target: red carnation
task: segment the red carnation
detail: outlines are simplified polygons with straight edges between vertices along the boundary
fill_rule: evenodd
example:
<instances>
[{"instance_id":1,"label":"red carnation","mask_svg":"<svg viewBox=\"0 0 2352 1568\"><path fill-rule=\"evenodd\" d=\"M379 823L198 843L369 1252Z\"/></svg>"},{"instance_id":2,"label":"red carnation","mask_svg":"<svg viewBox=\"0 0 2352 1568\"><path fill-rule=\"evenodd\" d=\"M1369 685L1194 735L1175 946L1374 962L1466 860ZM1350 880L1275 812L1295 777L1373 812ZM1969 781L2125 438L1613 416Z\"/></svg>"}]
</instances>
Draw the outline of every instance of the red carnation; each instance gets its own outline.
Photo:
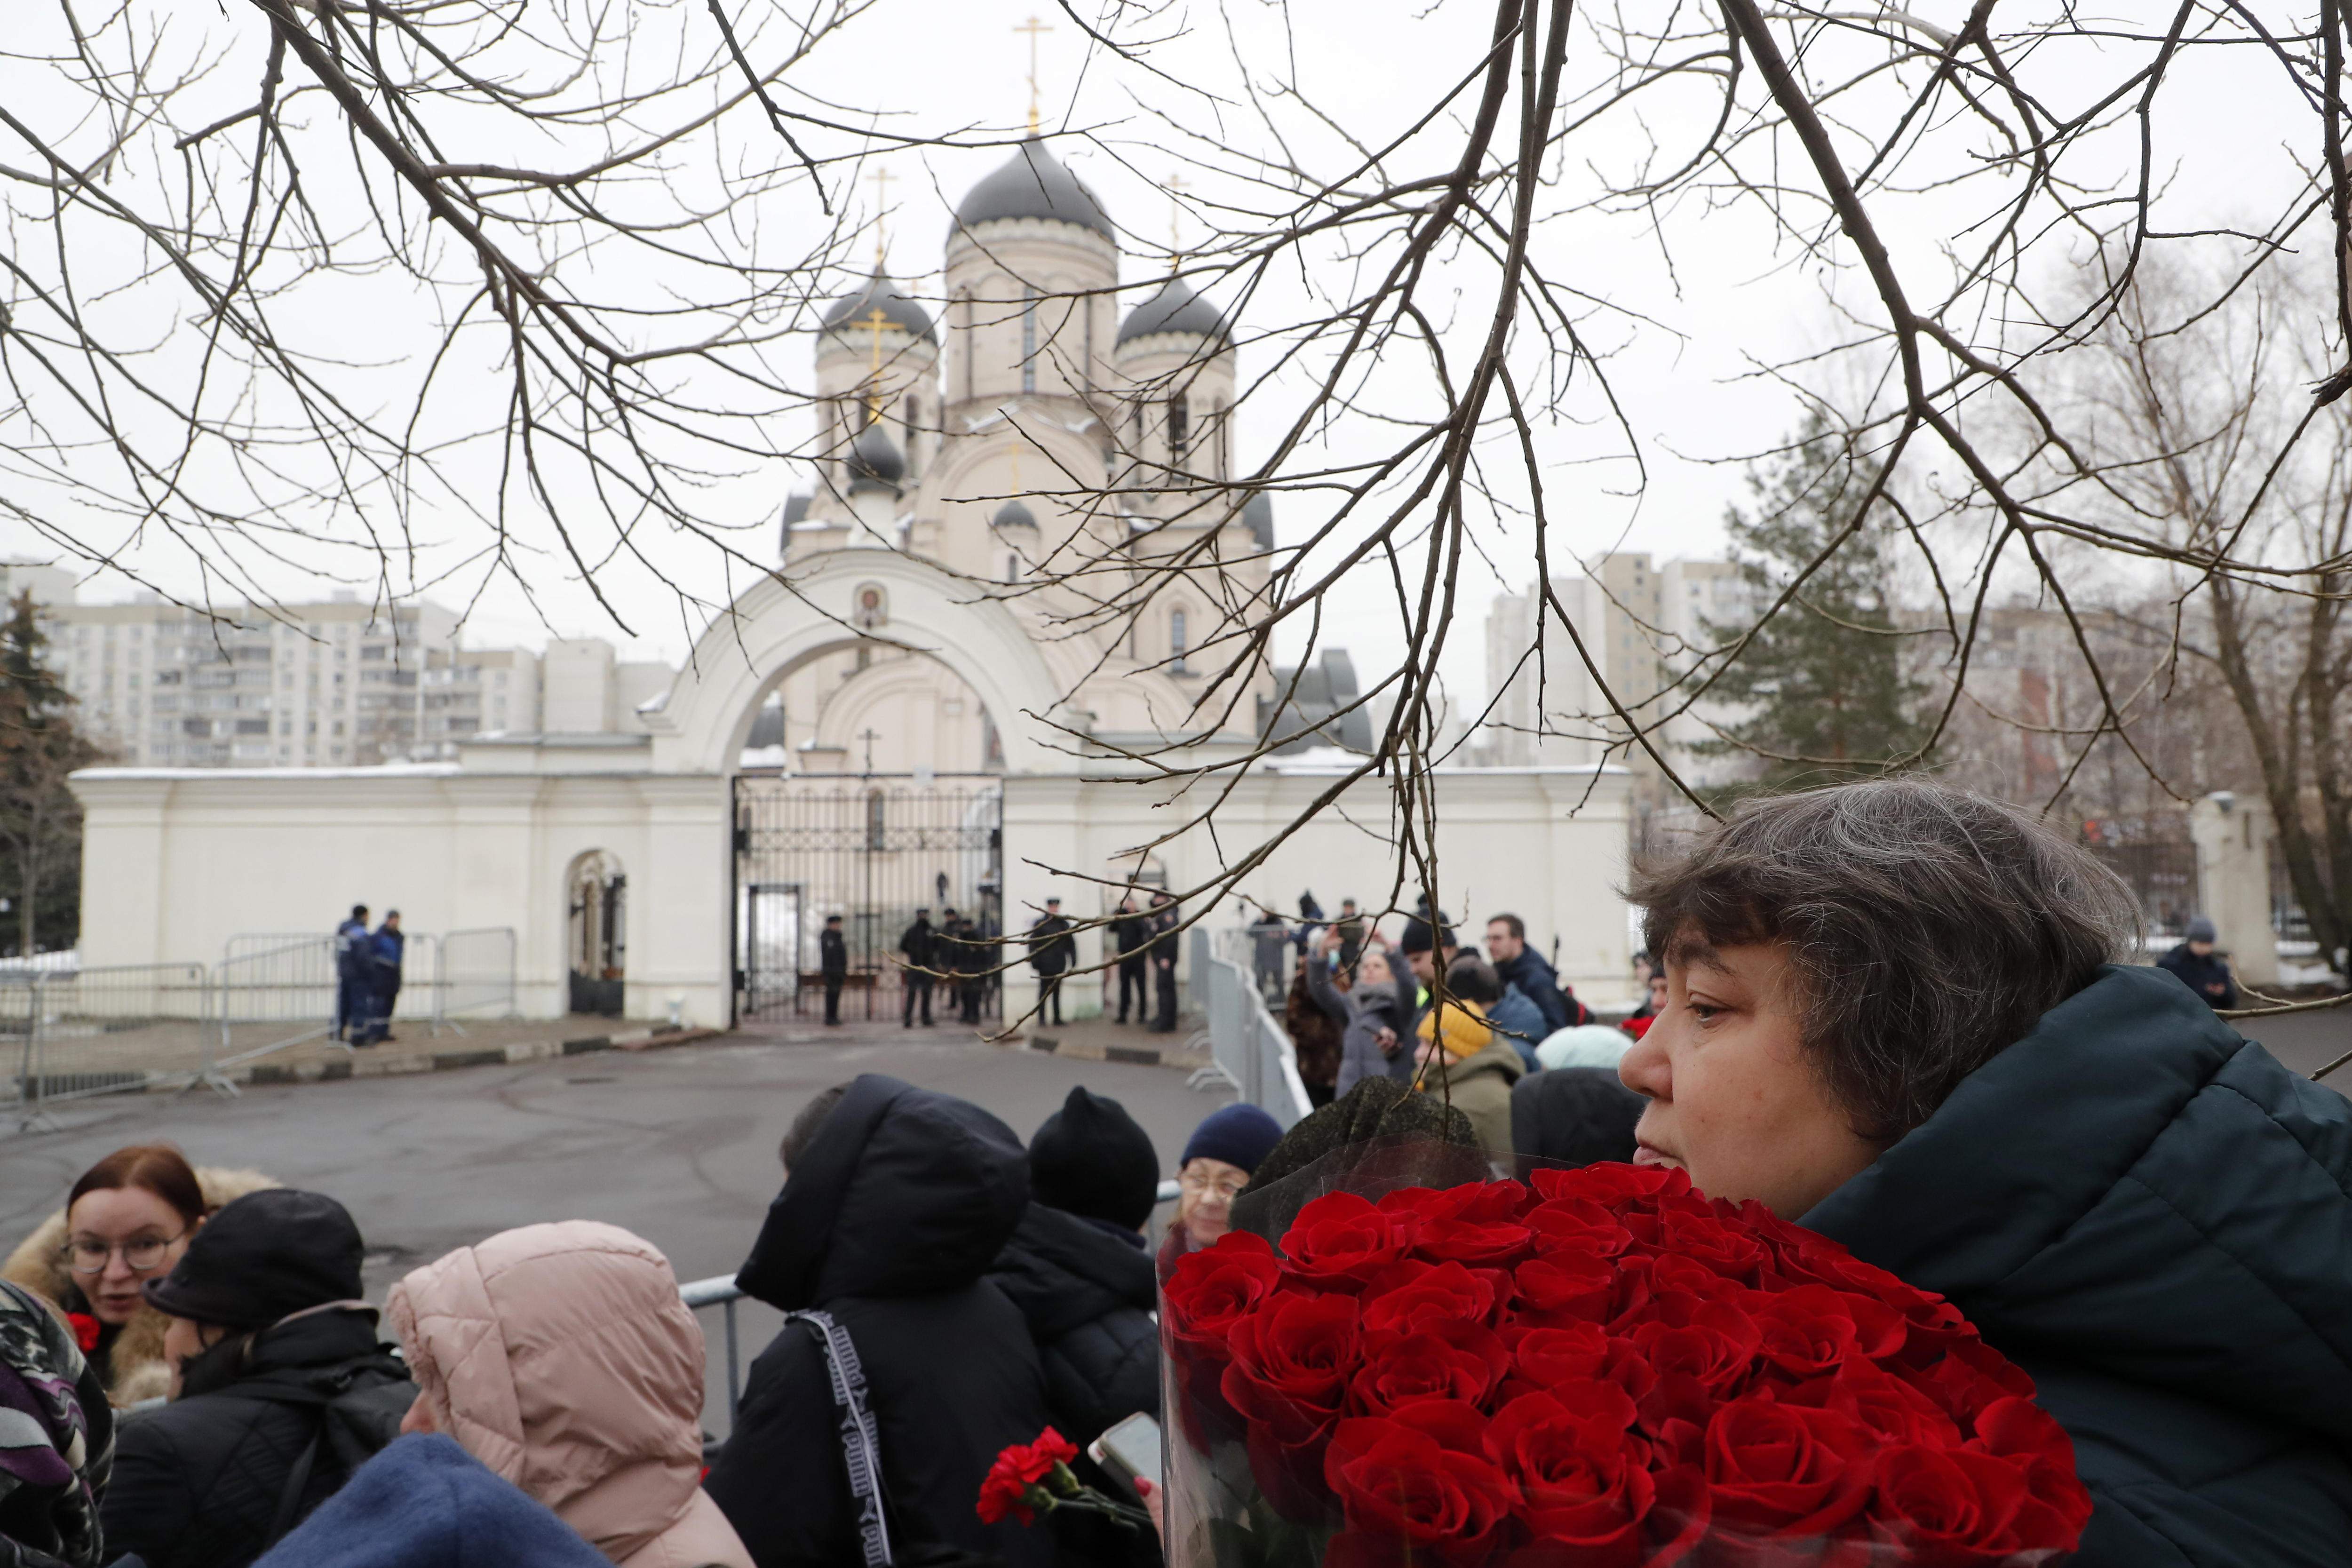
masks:
<instances>
[{"instance_id":1,"label":"red carnation","mask_svg":"<svg viewBox=\"0 0 2352 1568\"><path fill-rule=\"evenodd\" d=\"M977 1504L977 1514L983 1523L995 1524L1011 1513L1024 1525L1034 1523L1034 1510L1051 1503L1046 1496L1031 1497L1033 1489L1042 1492L1042 1485L1058 1468L1078 1458L1078 1450L1050 1426L1031 1444L1008 1446L998 1454L982 1485Z\"/></svg>"},{"instance_id":2,"label":"red carnation","mask_svg":"<svg viewBox=\"0 0 2352 1568\"><path fill-rule=\"evenodd\" d=\"M68 1321L79 1349L86 1354L95 1351L102 1335L103 1326L100 1320L90 1314L75 1311L67 1313Z\"/></svg>"}]
</instances>

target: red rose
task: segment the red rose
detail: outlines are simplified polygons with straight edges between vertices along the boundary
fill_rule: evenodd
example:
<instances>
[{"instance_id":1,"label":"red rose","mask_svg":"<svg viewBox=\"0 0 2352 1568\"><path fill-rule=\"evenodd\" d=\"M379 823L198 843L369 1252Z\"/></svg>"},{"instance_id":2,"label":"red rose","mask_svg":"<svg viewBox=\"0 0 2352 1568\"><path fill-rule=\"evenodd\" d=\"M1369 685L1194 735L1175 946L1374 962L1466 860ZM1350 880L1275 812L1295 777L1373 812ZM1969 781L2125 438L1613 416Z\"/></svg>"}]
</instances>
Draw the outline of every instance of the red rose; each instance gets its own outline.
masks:
<instances>
[{"instance_id":1,"label":"red rose","mask_svg":"<svg viewBox=\"0 0 2352 1568\"><path fill-rule=\"evenodd\" d=\"M1633 1402L1613 1384L1588 1382L1521 1396L1496 1413L1486 1437L1488 1453L1518 1485L1527 1504L1525 1520L1535 1537L1577 1549L1590 1568L1633 1568L1641 1561L1643 1527L1654 1496L1648 1444L1631 1431L1635 1416Z\"/></svg>"},{"instance_id":2,"label":"red rose","mask_svg":"<svg viewBox=\"0 0 2352 1568\"><path fill-rule=\"evenodd\" d=\"M1762 1336L1759 1352L1763 1361L1780 1374L1798 1383L1830 1375L1851 1361L1868 1361L1874 1347L1890 1353L1903 1343L1903 1320L1885 1304L1817 1285L1805 1285L1777 1292L1758 1292L1748 1299L1747 1306Z\"/></svg>"},{"instance_id":3,"label":"red rose","mask_svg":"<svg viewBox=\"0 0 2352 1568\"><path fill-rule=\"evenodd\" d=\"M1757 1237L1719 1218L1671 1211L1660 1215L1657 1244L1663 1252L1696 1262L1722 1278L1750 1285L1756 1282L1762 1269L1774 1260L1771 1253Z\"/></svg>"},{"instance_id":4,"label":"red rose","mask_svg":"<svg viewBox=\"0 0 2352 1568\"><path fill-rule=\"evenodd\" d=\"M1994 1568L2018 1552L2038 1547L2073 1547L2074 1541L2020 1541L2015 1529L2021 1510L2033 1504L2024 1471L1991 1456L1965 1449L1941 1450L1917 1447L1896 1447L1880 1456L1873 1521L1880 1538L1902 1549L1905 1562L1924 1568Z\"/></svg>"},{"instance_id":5,"label":"red rose","mask_svg":"<svg viewBox=\"0 0 2352 1568\"><path fill-rule=\"evenodd\" d=\"M1233 1230L1208 1247L1186 1255L1177 1264L1162 1292L1162 1315L1173 1342L1196 1355L1220 1362L1228 1359L1227 1339L1233 1327L1276 1289L1282 1269L1271 1246L1260 1236Z\"/></svg>"},{"instance_id":6,"label":"red rose","mask_svg":"<svg viewBox=\"0 0 2352 1568\"><path fill-rule=\"evenodd\" d=\"M1410 1333L1433 1322L1460 1321L1492 1323L1499 1303L1493 1281L1454 1261L1436 1265L1408 1261L1373 1278L1363 1292L1363 1328L1368 1334Z\"/></svg>"},{"instance_id":7,"label":"red rose","mask_svg":"<svg viewBox=\"0 0 2352 1568\"><path fill-rule=\"evenodd\" d=\"M102 1322L90 1314L79 1312L68 1312L67 1319L79 1348L86 1354L95 1351L102 1335Z\"/></svg>"},{"instance_id":8,"label":"red rose","mask_svg":"<svg viewBox=\"0 0 2352 1568\"><path fill-rule=\"evenodd\" d=\"M1540 1327L1517 1330L1509 1342L1517 1374L1535 1387L1599 1378L1611 1357L1612 1341L1601 1325L1588 1321L1559 1327Z\"/></svg>"},{"instance_id":9,"label":"red rose","mask_svg":"<svg viewBox=\"0 0 2352 1568\"><path fill-rule=\"evenodd\" d=\"M1608 1322L1627 1304L1627 1297L1646 1300L1646 1271L1630 1271L1616 1263L1572 1252L1537 1257L1520 1264L1514 1272L1515 1292L1522 1314L1530 1321L1559 1324L1580 1321Z\"/></svg>"},{"instance_id":10,"label":"red rose","mask_svg":"<svg viewBox=\"0 0 2352 1568\"><path fill-rule=\"evenodd\" d=\"M1827 1535L1860 1510L1868 1497L1873 1436L1857 1422L1832 1412L1751 1397L1728 1403L1717 1411L1706 1434L1705 1461L1715 1520L1767 1536L1807 1538Z\"/></svg>"},{"instance_id":11,"label":"red rose","mask_svg":"<svg viewBox=\"0 0 2352 1568\"><path fill-rule=\"evenodd\" d=\"M1568 1171L1544 1169L1534 1172L1530 1180L1541 1199L1583 1198L1612 1207L1632 1200L1687 1194L1691 1190L1687 1174L1679 1168L1600 1163Z\"/></svg>"},{"instance_id":12,"label":"red rose","mask_svg":"<svg viewBox=\"0 0 2352 1568\"><path fill-rule=\"evenodd\" d=\"M1412 1234L1410 1220L1402 1222L1357 1194L1343 1192L1326 1194L1304 1205L1283 1238L1284 1270L1318 1289L1351 1289L1360 1286L1368 1278L1403 1258Z\"/></svg>"},{"instance_id":13,"label":"red rose","mask_svg":"<svg viewBox=\"0 0 2352 1568\"><path fill-rule=\"evenodd\" d=\"M2035 1391L2031 1376L1979 1341L1972 1338L1955 1342L1940 1359L1923 1368L1899 1366L1898 1371L1930 1397L1936 1400L1965 1432L1974 1430L1979 1415L1998 1400L2013 1397L2030 1400Z\"/></svg>"},{"instance_id":14,"label":"red rose","mask_svg":"<svg viewBox=\"0 0 2352 1568\"><path fill-rule=\"evenodd\" d=\"M1221 1380L1224 1398L1255 1426L1263 1425L1284 1445L1296 1445L1315 1438L1339 1414L1347 1384L1361 1358L1360 1309L1355 1299L1345 1295L1284 1295L1234 1324L1229 1339L1233 1357Z\"/></svg>"},{"instance_id":15,"label":"red rose","mask_svg":"<svg viewBox=\"0 0 2352 1568\"><path fill-rule=\"evenodd\" d=\"M1702 1300L1679 1291L1664 1291L1656 1298L1648 1317L1627 1335L1636 1352L1663 1375L1678 1374L1692 1377L1717 1399L1727 1399L1745 1389L1762 1337L1757 1324L1743 1310L1727 1301Z\"/></svg>"},{"instance_id":16,"label":"red rose","mask_svg":"<svg viewBox=\"0 0 2352 1568\"><path fill-rule=\"evenodd\" d=\"M2091 1500L2077 1474L2071 1438L2055 1418L2028 1399L2013 1396L1995 1400L1978 1415L1975 1436L1969 1445L2024 1470L2032 1499L2021 1509L2012 1528L2023 1548L2048 1547L2071 1551L2093 1511Z\"/></svg>"},{"instance_id":17,"label":"red rose","mask_svg":"<svg viewBox=\"0 0 2352 1568\"><path fill-rule=\"evenodd\" d=\"M1616 1215L1591 1200L1570 1198L1550 1201L1529 1210L1524 1218L1538 1254L1566 1252L1604 1258L1617 1257L1631 1245L1633 1237Z\"/></svg>"},{"instance_id":18,"label":"red rose","mask_svg":"<svg viewBox=\"0 0 2352 1568\"><path fill-rule=\"evenodd\" d=\"M1487 1459L1444 1446L1426 1432L1396 1418L1351 1418L1339 1423L1325 1458L1325 1479L1340 1504L1348 1528L1333 1540L1323 1560L1325 1568L1392 1568L1396 1565L1440 1563L1461 1568L1487 1560L1509 1520L1514 1491L1508 1479Z\"/></svg>"},{"instance_id":19,"label":"red rose","mask_svg":"<svg viewBox=\"0 0 2352 1568\"><path fill-rule=\"evenodd\" d=\"M1510 1355L1494 1331L1475 1321L1438 1321L1403 1337L1382 1340L1352 1380L1350 1407L1358 1415L1389 1415L1401 1405L1432 1398L1459 1400L1474 1405L1483 1405L1510 1367Z\"/></svg>"},{"instance_id":20,"label":"red rose","mask_svg":"<svg viewBox=\"0 0 2352 1568\"><path fill-rule=\"evenodd\" d=\"M1833 1375L1818 1378L1779 1393L1781 1401L1831 1409L1854 1419L1888 1442L1943 1448L1958 1447L1962 1435L1942 1408L1911 1384L1860 1359L1843 1363Z\"/></svg>"}]
</instances>

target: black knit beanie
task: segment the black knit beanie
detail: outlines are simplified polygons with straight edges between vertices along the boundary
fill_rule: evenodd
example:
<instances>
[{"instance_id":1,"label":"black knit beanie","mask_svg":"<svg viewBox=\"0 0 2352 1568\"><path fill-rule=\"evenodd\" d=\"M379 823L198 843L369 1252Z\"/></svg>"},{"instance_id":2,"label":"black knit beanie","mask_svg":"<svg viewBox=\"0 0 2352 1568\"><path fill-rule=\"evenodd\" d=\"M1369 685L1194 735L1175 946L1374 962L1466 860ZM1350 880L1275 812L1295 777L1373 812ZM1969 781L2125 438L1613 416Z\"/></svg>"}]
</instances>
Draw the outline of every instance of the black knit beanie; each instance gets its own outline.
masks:
<instances>
[{"instance_id":1,"label":"black knit beanie","mask_svg":"<svg viewBox=\"0 0 2352 1568\"><path fill-rule=\"evenodd\" d=\"M1031 1142L1029 1152L1033 1199L1046 1206L1139 1230L1148 1221L1157 1201L1160 1174L1159 1158L1149 1136L1118 1102L1078 1086L1071 1089L1061 1110L1045 1120Z\"/></svg>"}]
</instances>

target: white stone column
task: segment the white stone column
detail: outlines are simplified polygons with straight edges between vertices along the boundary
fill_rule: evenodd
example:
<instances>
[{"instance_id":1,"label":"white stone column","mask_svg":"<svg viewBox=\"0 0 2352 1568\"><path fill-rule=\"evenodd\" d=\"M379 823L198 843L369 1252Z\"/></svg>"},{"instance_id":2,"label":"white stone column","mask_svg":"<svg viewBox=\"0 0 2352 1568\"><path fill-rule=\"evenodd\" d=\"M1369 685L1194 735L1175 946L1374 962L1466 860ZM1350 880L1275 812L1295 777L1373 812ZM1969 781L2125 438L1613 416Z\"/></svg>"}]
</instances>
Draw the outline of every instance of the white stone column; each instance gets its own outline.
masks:
<instances>
[{"instance_id":1,"label":"white stone column","mask_svg":"<svg viewBox=\"0 0 2352 1568\"><path fill-rule=\"evenodd\" d=\"M626 1015L658 1022L668 1019L673 1000L683 1005L682 1022L697 1026L724 1026L729 1021L733 955L729 950L731 844L729 816L730 784L723 776L650 776L635 782L646 810L645 857L628 867Z\"/></svg>"},{"instance_id":2,"label":"white stone column","mask_svg":"<svg viewBox=\"0 0 2352 1568\"><path fill-rule=\"evenodd\" d=\"M1091 909L1096 901L1093 884L1052 874L1048 868L1086 871L1095 869L1080 864L1082 786L1076 778L1068 776L1009 775L1003 780L1003 923L1007 936L1016 938L1041 916L1046 898L1060 897L1066 911ZM1025 963L1025 948L1015 942L999 961L1013 964L1003 976L1004 1021L1018 1020L1034 1006L1037 994L1036 976ZM1076 1016L1073 1005L1083 987L1065 983L1064 1017Z\"/></svg>"},{"instance_id":3,"label":"white stone column","mask_svg":"<svg viewBox=\"0 0 2352 1568\"><path fill-rule=\"evenodd\" d=\"M2192 804L2189 822L2197 857L2200 912L2216 923L2219 948L2227 954L2240 984L2265 988L2278 982L2279 966L2270 904L2270 855L2273 824L2264 804L2219 791Z\"/></svg>"}]
</instances>

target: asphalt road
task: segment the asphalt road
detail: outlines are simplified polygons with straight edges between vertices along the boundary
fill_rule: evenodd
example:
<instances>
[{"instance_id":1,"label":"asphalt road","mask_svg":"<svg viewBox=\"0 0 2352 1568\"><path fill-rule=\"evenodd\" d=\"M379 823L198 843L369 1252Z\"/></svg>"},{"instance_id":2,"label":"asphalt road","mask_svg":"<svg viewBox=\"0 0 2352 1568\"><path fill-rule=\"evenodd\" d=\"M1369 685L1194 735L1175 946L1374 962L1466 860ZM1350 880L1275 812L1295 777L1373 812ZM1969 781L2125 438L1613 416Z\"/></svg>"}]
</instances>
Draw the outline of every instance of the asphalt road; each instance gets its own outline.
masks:
<instances>
[{"instance_id":1,"label":"asphalt road","mask_svg":"<svg viewBox=\"0 0 2352 1568\"><path fill-rule=\"evenodd\" d=\"M58 1204L75 1177L98 1157L130 1142L172 1141L198 1163L252 1166L284 1183L332 1194L352 1211L371 1248L367 1287L375 1300L406 1269L501 1229L541 1221L593 1217L629 1228L665 1250L682 1281L734 1272L782 1179L775 1151L793 1117L814 1092L862 1072L879 1071L971 1100L997 1112L1025 1140L1077 1083L1118 1099L1151 1134L1169 1170L1197 1120L1231 1097L1189 1091L1184 1073L1164 1068L1078 1061L971 1043L913 1039L877 1044L814 1046L721 1042L663 1051L599 1054L534 1065L248 1089L241 1098L128 1096L60 1108L61 1131L0 1135L0 1239L11 1246ZM710 1429L726 1430L721 1312L702 1314L713 1345ZM745 1363L775 1331L774 1313L747 1303L740 1325Z\"/></svg>"}]
</instances>

